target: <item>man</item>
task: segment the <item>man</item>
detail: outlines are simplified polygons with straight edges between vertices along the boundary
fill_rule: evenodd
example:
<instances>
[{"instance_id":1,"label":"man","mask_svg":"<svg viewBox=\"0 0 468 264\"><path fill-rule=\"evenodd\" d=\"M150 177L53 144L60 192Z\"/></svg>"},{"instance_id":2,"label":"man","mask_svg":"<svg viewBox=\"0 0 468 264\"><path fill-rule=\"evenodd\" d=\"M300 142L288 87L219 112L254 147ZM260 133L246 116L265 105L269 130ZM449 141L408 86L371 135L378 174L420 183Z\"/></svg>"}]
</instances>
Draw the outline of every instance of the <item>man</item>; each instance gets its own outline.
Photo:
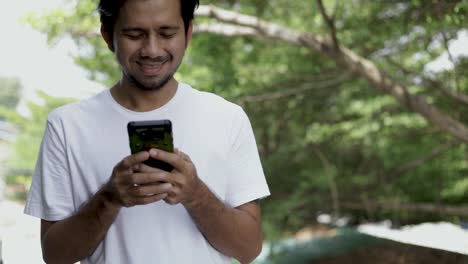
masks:
<instances>
[{"instance_id":1,"label":"man","mask_svg":"<svg viewBox=\"0 0 468 264\"><path fill-rule=\"evenodd\" d=\"M269 194L249 120L241 108L215 95L198 91L186 84L178 83L173 76L181 62L192 35L192 18L199 0L120 0L101 0L99 4L101 19L101 33L109 48L114 53L122 71L122 79L109 89L89 99L56 109L49 116L25 210L27 214L41 218L41 237L44 260L48 263L72 263L78 261L85 263L230 263L230 256L245 264L252 261L261 251L262 238L260 209L257 200ZM168 119L172 120L175 151L170 153L155 149L130 155L126 126L129 121ZM175 168L170 173L142 164L150 157L169 163Z\"/></svg>"}]
</instances>

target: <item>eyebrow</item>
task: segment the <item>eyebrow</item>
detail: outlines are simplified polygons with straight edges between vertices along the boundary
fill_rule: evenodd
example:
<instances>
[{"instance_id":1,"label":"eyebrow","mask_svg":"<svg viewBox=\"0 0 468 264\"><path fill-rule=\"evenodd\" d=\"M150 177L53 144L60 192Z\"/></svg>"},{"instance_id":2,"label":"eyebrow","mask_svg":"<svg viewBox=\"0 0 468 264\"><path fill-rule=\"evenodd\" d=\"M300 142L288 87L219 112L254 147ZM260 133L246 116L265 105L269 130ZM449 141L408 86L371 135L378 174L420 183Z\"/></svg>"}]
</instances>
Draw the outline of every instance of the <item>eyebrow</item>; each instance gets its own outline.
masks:
<instances>
[{"instance_id":1,"label":"eyebrow","mask_svg":"<svg viewBox=\"0 0 468 264\"><path fill-rule=\"evenodd\" d=\"M124 33L131 32L143 32L143 29L139 28L123 28L120 32Z\"/></svg>"},{"instance_id":2,"label":"eyebrow","mask_svg":"<svg viewBox=\"0 0 468 264\"><path fill-rule=\"evenodd\" d=\"M181 27L177 26L163 26L159 29L164 30L177 30Z\"/></svg>"},{"instance_id":3,"label":"eyebrow","mask_svg":"<svg viewBox=\"0 0 468 264\"><path fill-rule=\"evenodd\" d=\"M143 31L143 29L141 28L124 28L120 31L124 32L135 31Z\"/></svg>"},{"instance_id":4,"label":"eyebrow","mask_svg":"<svg viewBox=\"0 0 468 264\"><path fill-rule=\"evenodd\" d=\"M137 27L127 27L129 28L124 28L121 30L122 32L139 31L144 31L144 29ZM163 30L177 30L181 28L178 26L163 26L158 29Z\"/></svg>"}]
</instances>

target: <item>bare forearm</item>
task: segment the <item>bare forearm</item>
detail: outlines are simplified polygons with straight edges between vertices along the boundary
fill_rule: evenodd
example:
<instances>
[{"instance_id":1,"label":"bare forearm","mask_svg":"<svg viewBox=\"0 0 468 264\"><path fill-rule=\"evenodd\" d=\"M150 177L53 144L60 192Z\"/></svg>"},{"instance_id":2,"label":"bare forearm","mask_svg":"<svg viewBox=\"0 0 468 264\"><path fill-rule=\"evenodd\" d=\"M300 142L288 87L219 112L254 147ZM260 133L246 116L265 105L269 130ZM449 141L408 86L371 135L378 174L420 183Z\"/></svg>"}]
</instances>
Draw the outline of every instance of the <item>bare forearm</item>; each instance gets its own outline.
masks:
<instances>
[{"instance_id":1,"label":"bare forearm","mask_svg":"<svg viewBox=\"0 0 468 264\"><path fill-rule=\"evenodd\" d=\"M256 218L248 212L238 209L230 207L224 204L202 183L199 193L200 195L198 199L187 204L185 206L201 231L212 245L215 248L224 254L235 258L243 263L249 263L260 253L262 244L262 234L260 220Z\"/></svg>"},{"instance_id":2,"label":"bare forearm","mask_svg":"<svg viewBox=\"0 0 468 264\"><path fill-rule=\"evenodd\" d=\"M110 203L105 192L100 191L84 206L80 210L78 213L66 219L53 224L42 237L43 259L48 263L73 263L81 260L92 254L97 246L103 239L109 228L113 222L119 211L120 208Z\"/></svg>"}]
</instances>

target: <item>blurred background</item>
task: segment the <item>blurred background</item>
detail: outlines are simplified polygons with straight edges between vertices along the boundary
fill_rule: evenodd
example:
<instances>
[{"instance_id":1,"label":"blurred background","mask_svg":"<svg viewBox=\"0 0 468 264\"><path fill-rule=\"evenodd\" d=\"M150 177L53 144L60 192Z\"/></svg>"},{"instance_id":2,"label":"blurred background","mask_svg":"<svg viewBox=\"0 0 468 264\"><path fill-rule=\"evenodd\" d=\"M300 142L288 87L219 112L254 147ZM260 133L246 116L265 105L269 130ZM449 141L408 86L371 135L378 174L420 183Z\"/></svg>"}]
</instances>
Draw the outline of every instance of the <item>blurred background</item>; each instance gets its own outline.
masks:
<instances>
[{"instance_id":1,"label":"blurred background","mask_svg":"<svg viewBox=\"0 0 468 264\"><path fill-rule=\"evenodd\" d=\"M216 93L243 106L251 119L272 196L262 201L265 238L264 250L256 263L468 263L468 76L468 0L307 0L202 0L196 19L195 34L176 79L200 89ZM0 59L0 255L5 263L42 263L39 242L39 221L22 214L48 112L58 106L91 96L117 81L120 73L112 55L101 40L95 0L16 0L0 10L1 44Z\"/></svg>"}]
</instances>

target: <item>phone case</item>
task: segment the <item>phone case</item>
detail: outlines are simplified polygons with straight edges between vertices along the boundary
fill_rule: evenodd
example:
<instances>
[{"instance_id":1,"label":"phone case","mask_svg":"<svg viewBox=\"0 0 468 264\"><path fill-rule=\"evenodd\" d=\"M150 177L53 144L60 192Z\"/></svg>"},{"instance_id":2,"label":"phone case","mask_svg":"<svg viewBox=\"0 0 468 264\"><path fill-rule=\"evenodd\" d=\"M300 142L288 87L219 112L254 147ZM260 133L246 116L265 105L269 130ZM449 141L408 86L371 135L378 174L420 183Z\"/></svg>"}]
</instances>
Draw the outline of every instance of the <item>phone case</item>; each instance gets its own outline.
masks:
<instances>
[{"instance_id":1,"label":"phone case","mask_svg":"<svg viewBox=\"0 0 468 264\"><path fill-rule=\"evenodd\" d=\"M160 149L169 152L174 152L173 147L172 124L170 120L153 120L149 121L133 121L128 123L127 128L129 136L130 148L132 154L154 148ZM143 163L149 166L159 168L166 171L172 171L173 167L168 163L155 159L151 158Z\"/></svg>"}]
</instances>

